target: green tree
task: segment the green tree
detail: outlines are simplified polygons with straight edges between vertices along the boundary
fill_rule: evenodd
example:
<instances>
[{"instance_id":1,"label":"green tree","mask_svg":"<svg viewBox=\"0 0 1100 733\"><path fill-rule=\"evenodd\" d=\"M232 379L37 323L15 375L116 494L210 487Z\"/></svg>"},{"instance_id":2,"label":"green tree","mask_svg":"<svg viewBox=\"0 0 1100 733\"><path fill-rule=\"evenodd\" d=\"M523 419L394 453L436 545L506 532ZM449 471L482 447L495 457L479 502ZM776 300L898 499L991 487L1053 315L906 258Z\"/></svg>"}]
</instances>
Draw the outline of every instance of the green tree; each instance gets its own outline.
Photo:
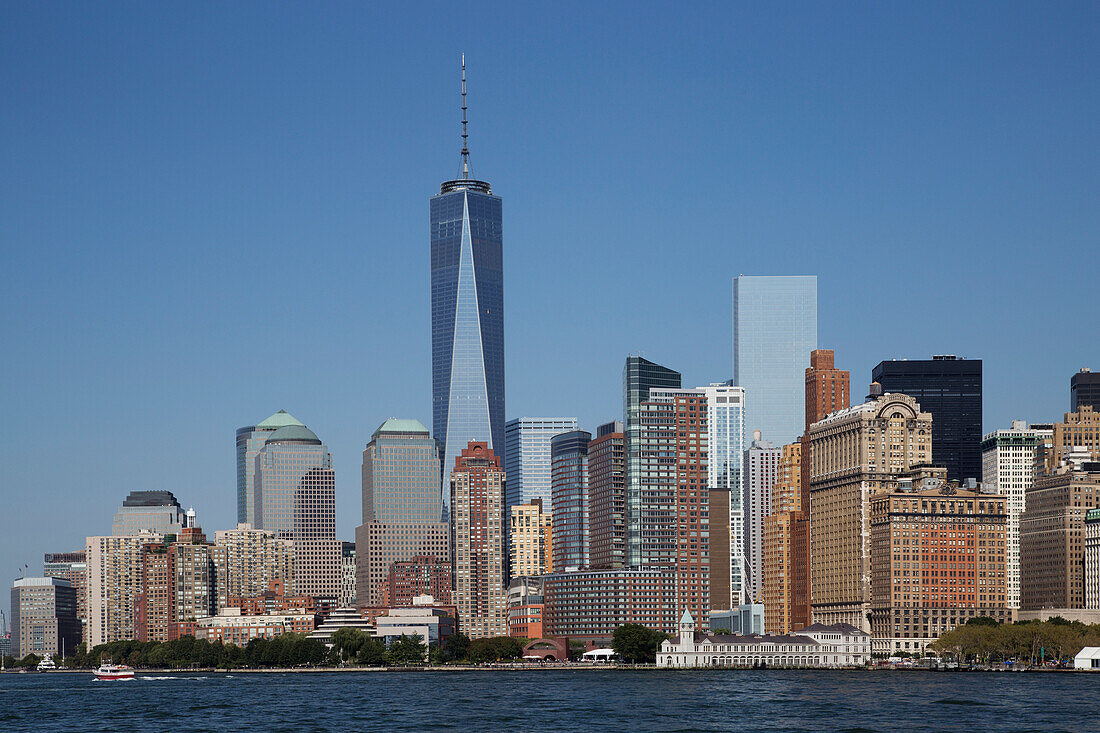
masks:
<instances>
[{"instance_id":1,"label":"green tree","mask_svg":"<svg viewBox=\"0 0 1100 733\"><path fill-rule=\"evenodd\" d=\"M455 633L446 639L443 644L433 649L434 656L433 661L440 663L450 663L462 661L468 659L469 652L471 641L468 636L462 633Z\"/></svg>"},{"instance_id":2,"label":"green tree","mask_svg":"<svg viewBox=\"0 0 1100 733\"><path fill-rule=\"evenodd\" d=\"M515 660L521 657L523 648L518 639L507 637L492 637L472 641L469 646L467 657L469 661L476 664Z\"/></svg>"},{"instance_id":3,"label":"green tree","mask_svg":"<svg viewBox=\"0 0 1100 733\"><path fill-rule=\"evenodd\" d=\"M337 652L340 661L349 661L355 658L368 637L362 630L352 627L342 627L332 634L330 641L333 646L333 650Z\"/></svg>"},{"instance_id":4,"label":"green tree","mask_svg":"<svg viewBox=\"0 0 1100 733\"><path fill-rule=\"evenodd\" d=\"M360 648L356 658L356 662L361 665L370 666L382 666L385 662L386 649L385 644L382 640L378 639L368 638Z\"/></svg>"},{"instance_id":5,"label":"green tree","mask_svg":"<svg viewBox=\"0 0 1100 733\"><path fill-rule=\"evenodd\" d=\"M638 624L623 624L614 631L612 648L624 661L630 663L654 663L659 646L667 637L663 634Z\"/></svg>"},{"instance_id":6,"label":"green tree","mask_svg":"<svg viewBox=\"0 0 1100 733\"><path fill-rule=\"evenodd\" d=\"M423 665L426 659L427 648L419 634L406 635L402 634L391 642L385 653L385 660L389 663L395 665Z\"/></svg>"},{"instance_id":7,"label":"green tree","mask_svg":"<svg viewBox=\"0 0 1100 733\"><path fill-rule=\"evenodd\" d=\"M976 616L978 617L971 618L967 620L966 625L973 626L1000 626L1001 624L994 618L986 616Z\"/></svg>"}]
</instances>

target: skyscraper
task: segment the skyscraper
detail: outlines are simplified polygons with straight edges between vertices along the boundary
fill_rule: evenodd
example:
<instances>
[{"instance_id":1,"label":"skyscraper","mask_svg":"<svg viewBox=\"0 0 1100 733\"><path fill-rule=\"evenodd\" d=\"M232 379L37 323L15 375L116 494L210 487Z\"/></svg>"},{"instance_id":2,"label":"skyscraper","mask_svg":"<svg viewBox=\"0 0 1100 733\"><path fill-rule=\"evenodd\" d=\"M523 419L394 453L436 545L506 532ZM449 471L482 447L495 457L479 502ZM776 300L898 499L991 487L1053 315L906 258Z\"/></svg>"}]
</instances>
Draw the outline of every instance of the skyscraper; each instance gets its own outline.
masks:
<instances>
[{"instance_id":1,"label":"skyscraper","mask_svg":"<svg viewBox=\"0 0 1100 733\"><path fill-rule=\"evenodd\" d=\"M681 373L637 356L629 356L624 366L623 383L626 465L627 555L626 563L631 566L638 566L644 563L642 546L643 492L641 433L643 424L641 418L642 404L649 399L651 389L681 387Z\"/></svg>"},{"instance_id":2,"label":"skyscraper","mask_svg":"<svg viewBox=\"0 0 1100 733\"><path fill-rule=\"evenodd\" d=\"M237 522L255 525L258 520L255 511L255 457L270 434L281 427L294 426L304 427L304 425L284 410L280 410L257 425L241 427L236 432L237 496Z\"/></svg>"},{"instance_id":3,"label":"skyscraper","mask_svg":"<svg viewBox=\"0 0 1100 733\"><path fill-rule=\"evenodd\" d=\"M1100 372L1093 373L1089 368L1082 368L1079 372L1073 375L1070 382L1071 390L1071 412L1078 412L1081 406L1091 406L1095 412L1100 412Z\"/></svg>"},{"instance_id":4,"label":"skyscraper","mask_svg":"<svg viewBox=\"0 0 1100 733\"><path fill-rule=\"evenodd\" d=\"M255 475L256 513L259 520L259 529L274 531L278 537L294 539L294 580L296 593L335 600L339 598L342 585L341 548L335 534L335 481L331 454L315 433L303 426L289 425L270 433L255 459Z\"/></svg>"},{"instance_id":5,"label":"skyscraper","mask_svg":"<svg viewBox=\"0 0 1100 733\"><path fill-rule=\"evenodd\" d=\"M450 471L461 453L471 441L485 442L496 453L503 453L505 406L502 246L502 199L493 195L489 183L471 178L467 143L465 69L463 61L462 94L462 146L459 177L441 184L440 193L430 200L430 235L433 399L433 434L442 443L443 471Z\"/></svg>"},{"instance_id":6,"label":"skyscraper","mask_svg":"<svg viewBox=\"0 0 1100 733\"><path fill-rule=\"evenodd\" d=\"M982 361L978 359L961 359L953 355L937 355L928 360L893 360L880 362L872 371L872 381L879 383L884 392L907 394L915 399L923 412L931 413L933 418L932 435L932 462L947 467L948 480L964 481L969 478L979 479L982 474L981 452L982 430Z\"/></svg>"},{"instance_id":7,"label":"skyscraper","mask_svg":"<svg viewBox=\"0 0 1100 733\"><path fill-rule=\"evenodd\" d=\"M758 603L764 588L763 564L764 560L764 518L772 513L772 492L778 476L779 463L782 457L782 448L762 439L759 431L754 431L752 444L744 453L744 491L743 495L744 529L743 554L748 567L748 591L750 603Z\"/></svg>"},{"instance_id":8,"label":"skyscraper","mask_svg":"<svg viewBox=\"0 0 1100 733\"><path fill-rule=\"evenodd\" d=\"M133 491L128 494L113 521L112 534L118 536L135 535L143 531L157 532L164 534L180 534L185 523L184 511L171 491Z\"/></svg>"},{"instance_id":9,"label":"skyscraper","mask_svg":"<svg viewBox=\"0 0 1100 733\"><path fill-rule=\"evenodd\" d=\"M799 436L803 428L804 401L803 396L805 355L817 347L817 276L742 276L733 280L733 383L745 389L747 403L745 423L747 431L757 430L777 444L789 443Z\"/></svg>"},{"instance_id":10,"label":"skyscraper","mask_svg":"<svg viewBox=\"0 0 1100 733\"><path fill-rule=\"evenodd\" d=\"M509 521L510 573L512 577L539 576L552 571L552 554L553 550L551 516L549 512L544 512L541 499L535 499L530 502L511 507Z\"/></svg>"},{"instance_id":11,"label":"skyscraper","mask_svg":"<svg viewBox=\"0 0 1100 733\"><path fill-rule=\"evenodd\" d=\"M589 445L589 500L590 504L589 539L590 565L594 568L619 568L624 565L626 540L625 462L623 424L618 420L598 426L596 437Z\"/></svg>"},{"instance_id":12,"label":"skyscraper","mask_svg":"<svg viewBox=\"0 0 1100 733\"><path fill-rule=\"evenodd\" d=\"M549 512L551 504L552 463L551 442L554 436L577 429L577 417L524 417L510 420L505 425L504 469L508 478L506 507L527 503L539 498Z\"/></svg>"},{"instance_id":13,"label":"skyscraper","mask_svg":"<svg viewBox=\"0 0 1100 733\"><path fill-rule=\"evenodd\" d=\"M589 532L588 449L592 434L586 431L574 430L554 437L552 441L552 537L553 567L555 572L586 567L589 563Z\"/></svg>"},{"instance_id":14,"label":"skyscraper","mask_svg":"<svg viewBox=\"0 0 1100 733\"><path fill-rule=\"evenodd\" d=\"M707 485L709 492L710 605L712 610L729 610L738 606L744 599L744 594L748 586L742 549L745 533L745 520L743 502L744 405L745 394L742 388L729 381L722 383L713 383L703 389L707 397Z\"/></svg>"},{"instance_id":15,"label":"skyscraper","mask_svg":"<svg viewBox=\"0 0 1100 733\"><path fill-rule=\"evenodd\" d=\"M471 442L456 459L450 475L452 515L451 529L454 564L454 604L457 608L462 632L474 639L507 635L505 516L504 506L505 476L499 459L484 442Z\"/></svg>"},{"instance_id":16,"label":"skyscraper","mask_svg":"<svg viewBox=\"0 0 1100 733\"><path fill-rule=\"evenodd\" d=\"M17 659L32 653L40 657L46 654L59 655L64 651L73 652L80 640L80 628L77 612L76 591L69 581L52 577L26 577L15 581L11 590L11 652Z\"/></svg>"},{"instance_id":17,"label":"skyscraper","mask_svg":"<svg viewBox=\"0 0 1100 733\"><path fill-rule=\"evenodd\" d=\"M363 453L362 482L363 524L356 529L356 570L357 602L360 607L376 607L382 605L388 575L394 563L411 561L418 556L435 557L441 562L449 561L449 529L443 518L443 499L438 489L439 465L438 444L418 420L388 419L374 432Z\"/></svg>"}]
</instances>

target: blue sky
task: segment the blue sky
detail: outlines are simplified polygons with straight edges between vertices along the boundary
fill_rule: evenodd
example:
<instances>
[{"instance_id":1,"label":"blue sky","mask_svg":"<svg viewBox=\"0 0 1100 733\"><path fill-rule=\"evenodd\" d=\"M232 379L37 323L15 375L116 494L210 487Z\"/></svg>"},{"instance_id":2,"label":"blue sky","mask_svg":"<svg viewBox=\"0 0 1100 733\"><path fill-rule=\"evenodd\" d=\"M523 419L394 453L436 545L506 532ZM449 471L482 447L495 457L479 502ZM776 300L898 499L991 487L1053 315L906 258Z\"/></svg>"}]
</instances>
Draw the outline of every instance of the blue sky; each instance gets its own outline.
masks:
<instances>
[{"instance_id":1,"label":"blue sky","mask_svg":"<svg viewBox=\"0 0 1100 733\"><path fill-rule=\"evenodd\" d=\"M0 344L0 505L0 578L26 563L39 573L43 552L78 549L85 535L109 532L112 513L131 489L171 489L211 533L235 522L234 430L284 407L315 430L335 453L340 536L349 540L359 520L359 454L372 431L389 415L431 421L427 200L459 166L458 56L468 57L472 169L504 199L507 415L576 415L588 429L621 413L620 374L625 355L635 351L682 371L689 385L728 378L731 370L731 278L739 274L818 274L820 340L853 375L853 394L862 395L873 365L884 358L950 353L985 359L985 429L1056 418L1068 408L1068 377L1083 365L1100 368L1094 300L1098 257L1100 8L1094 4L746 4L452 3L425 6L285 3L88 4L6 3L0 13Z\"/></svg>"}]
</instances>

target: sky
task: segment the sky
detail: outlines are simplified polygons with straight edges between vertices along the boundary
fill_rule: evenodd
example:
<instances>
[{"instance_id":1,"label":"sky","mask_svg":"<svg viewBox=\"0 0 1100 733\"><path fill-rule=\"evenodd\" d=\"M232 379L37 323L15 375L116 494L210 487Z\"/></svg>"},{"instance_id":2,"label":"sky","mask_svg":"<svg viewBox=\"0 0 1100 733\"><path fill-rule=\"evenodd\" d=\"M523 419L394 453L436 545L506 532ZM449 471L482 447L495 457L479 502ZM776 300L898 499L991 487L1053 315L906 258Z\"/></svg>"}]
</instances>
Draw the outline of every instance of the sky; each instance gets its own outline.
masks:
<instances>
[{"instance_id":1,"label":"sky","mask_svg":"<svg viewBox=\"0 0 1100 733\"><path fill-rule=\"evenodd\" d=\"M950 353L984 360L984 430L1056 419L1069 408L1069 377L1081 367L1100 368L1094 285L1099 268L1100 6L1090 3L607 4L603 3L4 3L0 5L0 441L0 577L40 573L43 553L81 549L86 535L109 534L113 513L130 490L171 489L210 534L236 522L234 431L285 408L315 431L335 455L339 537L350 540L360 517L360 453L376 426L392 415L431 424L428 199L459 170L459 56L467 55L471 168L503 198L507 416L576 416L587 430L621 415L621 369L633 352L681 371L688 386L731 377L731 279L739 274L816 274L819 278L819 337L862 396L878 361Z\"/></svg>"}]
</instances>

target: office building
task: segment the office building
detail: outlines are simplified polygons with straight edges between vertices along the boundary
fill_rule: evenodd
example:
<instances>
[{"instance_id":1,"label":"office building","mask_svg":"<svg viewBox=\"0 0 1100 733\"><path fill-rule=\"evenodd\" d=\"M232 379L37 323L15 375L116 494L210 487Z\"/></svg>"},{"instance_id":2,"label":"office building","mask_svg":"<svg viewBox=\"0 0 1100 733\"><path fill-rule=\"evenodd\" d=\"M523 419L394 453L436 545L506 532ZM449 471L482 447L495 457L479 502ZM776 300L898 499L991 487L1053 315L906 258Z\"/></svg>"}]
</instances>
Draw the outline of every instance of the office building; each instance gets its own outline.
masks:
<instances>
[{"instance_id":1,"label":"office building","mask_svg":"<svg viewBox=\"0 0 1100 733\"><path fill-rule=\"evenodd\" d=\"M707 399L706 482L708 490L709 549L709 583L710 611L734 609L743 601L748 588L747 567L744 561L743 548L745 535L743 458L745 447L744 414L745 391L730 380L701 388Z\"/></svg>"},{"instance_id":2,"label":"office building","mask_svg":"<svg viewBox=\"0 0 1100 733\"><path fill-rule=\"evenodd\" d=\"M502 205L500 197L493 195L489 183L471 177L466 132L465 71L463 67L463 142L459 177L441 184L439 194L430 200L430 245L433 399L433 434L441 444L442 469L449 472L470 442L482 442L499 456L504 454L505 388L502 241ZM448 487L446 475L441 486Z\"/></svg>"},{"instance_id":3,"label":"office building","mask_svg":"<svg viewBox=\"0 0 1100 733\"><path fill-rule=\"evenodd\" d=\"M552 458L551 441L556 435L577 430L578 425L576 417L524 417L510 420L505 424L505 443L504 466L508 481L508 495L506 499L508 507L527 503L539 498L548 511L552 503Z\"/></svg>"},{"instance_id":4,"label":"office building","mask_svg":"<svg viewBox=\"0 0 1100 733\"><path fill-rule=\"evenodd\" d=\"M870 611L870 501L875 494L888 488L900 478L910 477L916 467L929 463L932 453L932 415L922 411L914 398L901 394L882 394L880 386L874 383L866 403L835 412L809 427L807 439L811 459L810 540L813 621L826 624L847 623L869 632L868 615Z\"/></svg>"},{"instance_id":5,"label":"office building","mask_svg":"<svg viewBox=\"0 0 1100 733\"><path fill-rule=\"evenodd\" d=\"M880 384L884 392L906 394L913 398L924 412L931 414L933 419L932 460L935 464L947 466L947 479L961 482L981 477L982 405L982 361L978 359L962 359L952 355L937 355L928 360L894 360L881 362L872 370L872 380Z\"/></svg>"},{"instance_id":6,"label":"office building","mask_svg":"<svg viewBox=\"0 0 1100 733\"><path fill-rule=\"evenodd\" d=\"M500 460L486 442L470 442L457 458L450 474L452 519L451 530L455 579L453 601L458 610L461 631L473 639L507 635L505 515L504 505L505 477Z\"/></svg>"},{"instance_id":7,"label":"office building","mask_svg":"<svg viewBox=\"0 0 1100 733\"><path fill-rule=\"evenodd\" d=\"M1046 445L1052 441L1052 430L1030 427L1023 421L1013 421L1010 430L999 430L984 436L981 446L982 456L982 487L987 492L1005 496L1007 509L1005 558L1006 572L1006 606L1011 609L1019 609L1020 602L1020 519L1024 510L1026 493L1034 483L1037 465Z\"/></svg>"},{"instance_id":8,"label":"office building","mask_svg":"<svg viewBox=\"0 0 1100 733\"><path fill-rule=\"evenodd\" d=\"M638 356L628 356L623 373L624 421L625 426L626 482L627 539L626 562L628 566L641 566L650 562L650 552L643 548L644 534L642 523L649 508L643 507L643 481L648 485L655 476L643 476L642 457L641 433L643 428L642 415L642 405L649 399L651 390L681 388L681 377L679 373ZM666 510L654 509L666 513L671 502L665 502ZM648 460L652 459L651 451L647 450ZM666 446L666 450L671 450L671 446Z\"/></svg>"},{"instance_id":9,"label":"office building","mask_svg":"<svg viewBox=\"0 0 1100 733\"><path fill-rule=\"evenodd\" d=\"M552 514L543 511L541 499L535 499L528 503L511 507L509 523L510 570L512 577L523 576L537 576L552 572L553 568L553 533Z\"/></svg>"},{"instance_id":10,"label":"office building","mask_svg":"<svg viewBox=\"0 0 1100 733\"><path fill-rule=\"evenodd\" d=\"M805 372L806 400L805 430L801 438L801 499L798 516L792 517L791 526L792 577L791 582L791 630L797 630L812 624L811 598L810 511L810 468L812 460L807 436L810 426L832 413L850 407L850 372L836 368L833 349L816 349L810 353L810 365Z\"/></svg>"},{"instance_id":11,"label":"office building","mask_svg":"<svg viewBox=\"0 0 1100 733\"><path fill-rule=\"evenodd\" d=\"M341 541L341 554L342 588L339 605L343 607L355 607L357 602L356 593L356 547L354 542Z\"/></svg>"},{"instance_id":12,"label":"office building","mask_svg":"<svg viewBox=\"0 0 1100 733\"><path fill-rule=\"evenodd\" d=\"M769 633L784 634L792 630L793 587L793 524L801 516L801 442L784 445L777 471L777 478L772 491L772 512L764 518L763 531L763 604L766 611L766 628Z\"/></svg>"},{"instance_id":13,"label":"office building","mask_svg":"<svg viewBox=\"0 0 1100 733\"><path fill-rule=\"evenodd\" d=\"M1085 517L1083 535L1085 602L1085 609L1100 609L1100 508L1087 510Z\"/></svg>"},{"instance_id":14,"label":"office building","mask_svg":"<svg viewBox=\"0 0 1100 733\"><path fill-rule=\"evenodd\" d=\"M677 618L675 610L676 574L673 568L625 568L610 570L594 570L566 573L554 573L541 578L544 603L543 631L546 637L564 636L574 640L606 643L613 637L615 629L624 624L635 623L657 631L671 633L675 630Z\"/></svg>"},{"instance_id":15,"label":"office building","mask_svg":"<svg viewBox=\"0 0 1100 733\"><path fill-rule=\"evenodd\" d=\"M44 554L43 576L68 580L74 589L76 597L77 615L82 640L86 619L87 564L84 551L61 553L48 553Z\"/></svg>"},{"instance_id":16,"label":"office building","mask_svg":"<svg viewBox=\"0 0 1100 733\"><path fill-rule=\"evenodd\" d=\"M438 486L440 472L438 444L419 421L388 419L374 432L363 453L362 483L363 501L363 524L356 529L357 594L359 607L377 607L382 605L388 576L394 563L410 561L417 557L428 556L445 560L450 557L449 528L444 518L444 502Z\"/></svg>"},{"instance_id":17,"label":"office building","mask_svg":"<svg viewBox=\"0 0 1100 733\"><path fill-rule=\"evenodd\" d=\"M1093 373L1088 367L1082 369L1071 377L1070 385L1071 397L1071 412L1078 412L1081 407L1088 406L1092 408L1094 412L1100 413L1100 372Z\"/></svg>"},{"instance_id":18,"label":"office building","mask_svg":"<svg viewBox=\"0 0 1100 733\"><path fill-rule=\"evenodd\" d=\"M588 446L591 440L591 432L574 430L555 436L551 442L552 474L552 535L553 569L558 572L585 567L589 565L589 504L588 481ZM533 574L514 571L513 574Z\"/></svg>"},{"instance_id":19,"label":"office building","mask_svg":"<svg viewBox=\"0 0 1100 733\"><path fill-rule=\"evenodd\" d=\"M239 428L236 432L237 504L237 522L255 526L260 522L256 513L255 478L255 458L271 433L283 427L305 427L302 423L284 410L280 410L258 424Z\"/></svg>"},{"instance_id":20,"label":"office building","mask_svg":"<svg viewBox=\"0 0 1100 733\"><path fill-rule=\"evenodd\" d=\"M745 534L742 552L746 561L749 585L747 589L750 602L759 602L763 594L763 546L765 517L772 513L772 500L773 488L778 476L778 469L783 450L769 441L762 440L760 431L754 431L752 443L744 453L744 476L743 503L745 519Z\"/></svg>"},{"instance_id":21,"label":"office building","mask_svg":"<svg viewBox=\"0 0 1100 733\"><path fill-rule=\"evenodd\" d=\"M144 532L155 532L165 534L180 534L185 522L185 513L171 491L133 491L127 495L118 513L115 514L111 533L116 536L135 535Z\"/></svg>"},{"instance_id":22,"label":"office building","mask_svg":"<svg viewBox=\"0 0 1100 733\"><path fill-rule=\"evenodd\" d=\"M215 533L214 545L223 548L222 554L215 556L219 590L224 589L225 595L233 597L256 597L265 592L273 582L280 581L287 589L294 590L294 544L292 540L279 538L271 531L253 529L248 523L242 523L232 530L220 530Z\"/></svg>"},{"instance_id":23,"label":"office building","mask_svg":"<svg viewBox=\"0 0 1100 733\"><path fill-rule=\"evenodd\" d=\"M86 538L85 553L88 570L87 583L87 648L119 640L136 638L134 621L135 597L142 593L143 571L143 549L145 545L163 542L164 536L157 533L145 532L137 535L113 536L94 536Z\"/></svg>"},{"instance_id":24,"label":"office building","mask_svg":"<svg viewBox=\"0 0 1100 733\"><path fill-rule=\"evenodd\" d=\"M1046 608L1080 609L1085 607L1085 577L1084 534L1086 513L1091 509L1100 508L1100 462L1095 462L1087 449L1064 454L1063 462L1052 472L1038 476L1027 492L1024 509L1020 522L1021 610L1034 610Z\"/></svg>"},{"instance_id":25,"label":"office building","mask_svg":"<svg viewBox=\"0 0 1100 733\"><path fill-rule=\"evenodd\" d=\"M335 532L335 480L331 454L315 433L303 426L289 425L272 432L258 452L255 461L256 513L261 522L259 529L274 531L276 536L294 540L294 587L297 592L335 601L340 597L342 585L341 548Z\"/></svg>"},{"instance_id":26,"label":"office building","mask_svg":"<svg viewBox=\"0 0 1100 733\"><path fill-rule=\"evenodd\" d=\"M1004 623L1012 621L1012 612L1006 606L1005 542L1007 513L1006 497L960 489L934 478L915 484L901 480L895 488L873 496L871 500L871 621L873 652L892 654L899 652L919 653L940 636L976 617L986 617Z\"/></svg>"},{"instance_id":27,"label":"office building","mask_svg":"<svg viewBox=\"0 0 1100 733\"><path fill-rule=\"evenodd\" d=\"M32 653L41 658L47 654L61 656L63 652L72 652L80 642L80 627L77 615L76 591L68 580L51 577L25 577L15 581L11 590L11 654L18 659Z\"/></svg>"},{"instance_id":28,"label":"office building","mask_svg":"<svg viewBox=\"0 0 1100 733\"><path fill-rule=\"evenodd\" d=\"M621 421L614 421L598 426L595 438L589 443L588 454L589 530L589 567L604 569L623 567L625 561L626 531L625 457L623 425Z\"/></svg>"},{"instance_id":29,"label":"office building","mask_svg":"<svg viewBox=\"0 0 1100 733\"><path fill-rule=\"evenodd\" d=\"M1077 412L1065 413L1062 422L1052 423L1052 446L1044 451L1046 472L1051 473L1057 470L1069 454L1083 450L1088 453L1092 460L1100 460L1100 412L1089 405L1082 405Z\"/></svg>"},{"instance_id":30,"label":"office building","mask_svg":"<svg viewBox=\"0 0 1100 733\"><path fill-rule=\"evenodd\" d=\"M743 388L747 394L746 431L758 431L780 445L793 441L803 430L804 403L802 397L806 354L817 347L817 276L741 276L733 279L733 383Z\"/></svg>"},{"instance_id":31,"label":"office building","mask_svg":"<svg viewBox=\"0 0 1100 733\"><path fill-rule=\"evenodd\" d=\"M541 577L517 576L510 581L507 596L509 636L513 638L530 639L539 639L545 636L544 623L543 623L545 607Z\"/></svg>"},{"instance_id":32,"label":"office building","mask_svg":"<svg viewBox=\"0 0 1100 733\"><path fill-rule=\"evenodd\" d=\"M447 558L428 556L416 556L408 560L396 561L392 563L386 577L382 595L382 606L390 608L413 606L417 597L430 596L439 603L448 606L452 605L452 585L453 565Z\"/></svg>"},{"instance_id":33,"label":"office building","mask_svg":"<svg viewBox=\"0 0 1100 733\"><path fill-rule=\"evenodd\" d=\"M374 638L383 640L389 646L401 636L419 636L422 643L429 647L439 647L456 633L457 625L453 609L442 607L434 600L432 605L418 605L414 607L402 607L390 608L375 617Z\"/></svg>"}]
</instances>

